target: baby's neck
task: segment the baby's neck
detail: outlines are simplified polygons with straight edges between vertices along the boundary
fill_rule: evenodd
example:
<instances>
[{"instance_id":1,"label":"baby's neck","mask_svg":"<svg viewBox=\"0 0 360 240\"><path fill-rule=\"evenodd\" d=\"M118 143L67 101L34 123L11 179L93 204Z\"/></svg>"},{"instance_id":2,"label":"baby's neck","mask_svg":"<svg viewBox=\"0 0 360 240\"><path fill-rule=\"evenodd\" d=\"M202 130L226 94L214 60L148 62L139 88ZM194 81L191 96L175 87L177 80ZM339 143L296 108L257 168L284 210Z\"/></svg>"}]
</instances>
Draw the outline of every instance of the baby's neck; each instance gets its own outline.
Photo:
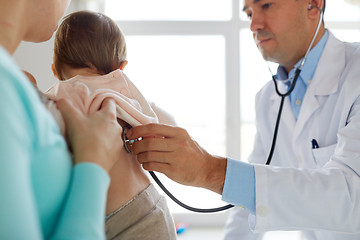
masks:
<instances>
[{"instance_id":1,"label":"baby's neck","mask_svg":"<svg viewBox=\"0 0 360 240\"><path fill-rule=\"evenodd\" d=\"M79 75L82 76L97 76L102 75L98 73L98 71L91 68L67 68L65 71L65 78L68 79L72 78Z\"/></svg>"}]
</instances>

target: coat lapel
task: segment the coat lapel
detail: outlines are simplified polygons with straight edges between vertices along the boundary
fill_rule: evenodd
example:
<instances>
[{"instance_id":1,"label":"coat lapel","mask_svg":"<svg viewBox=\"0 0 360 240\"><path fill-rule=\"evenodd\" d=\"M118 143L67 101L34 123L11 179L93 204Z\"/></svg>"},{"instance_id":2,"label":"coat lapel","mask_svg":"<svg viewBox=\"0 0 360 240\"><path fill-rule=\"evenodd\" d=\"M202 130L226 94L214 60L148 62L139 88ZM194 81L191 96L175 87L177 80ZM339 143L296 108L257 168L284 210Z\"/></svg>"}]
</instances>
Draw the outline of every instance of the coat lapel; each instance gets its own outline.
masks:
<instances>
[{"instance_id":1,"label":"coat lapel","mask_svg":"<svg viewBox=\"0 0 360 240\"><path fill-rule=\"evenodd\" d=\"M330 33L328 41L325 47L312 80L310 84L304 97L303 103L296 125L294 133L294 139L298 138L304 127L308 121L312 120L311 116L320 106L318 99L319 96L327 97L335 93L338 89L339 81L343 70L345 66L345 47L343 43L337 39Z\"/></svg>"}]
</instances>

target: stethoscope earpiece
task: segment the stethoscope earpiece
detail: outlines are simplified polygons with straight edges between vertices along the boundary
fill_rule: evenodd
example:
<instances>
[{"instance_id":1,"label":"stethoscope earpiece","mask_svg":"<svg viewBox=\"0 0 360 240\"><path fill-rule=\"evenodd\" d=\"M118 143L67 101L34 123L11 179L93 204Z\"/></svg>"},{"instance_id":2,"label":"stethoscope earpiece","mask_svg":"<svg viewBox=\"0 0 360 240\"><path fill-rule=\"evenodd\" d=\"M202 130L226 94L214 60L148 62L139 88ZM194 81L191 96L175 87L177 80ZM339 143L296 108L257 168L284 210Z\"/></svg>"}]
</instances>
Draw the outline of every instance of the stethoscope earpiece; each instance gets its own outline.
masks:
<instances>
[{"instance_id":1,"label":"stethoscope earpiece","mask_svg":"<svg viewBox=\"0 0 360 240\"><path fill-rule=\"evenodd\" d=\"M312 4L309 4L308 6L308 10L311 10L313 8ZM320 8L316 6L317 7L313 7L317 9L323 14L323 10Z\"/></svg>"}]
</instances>

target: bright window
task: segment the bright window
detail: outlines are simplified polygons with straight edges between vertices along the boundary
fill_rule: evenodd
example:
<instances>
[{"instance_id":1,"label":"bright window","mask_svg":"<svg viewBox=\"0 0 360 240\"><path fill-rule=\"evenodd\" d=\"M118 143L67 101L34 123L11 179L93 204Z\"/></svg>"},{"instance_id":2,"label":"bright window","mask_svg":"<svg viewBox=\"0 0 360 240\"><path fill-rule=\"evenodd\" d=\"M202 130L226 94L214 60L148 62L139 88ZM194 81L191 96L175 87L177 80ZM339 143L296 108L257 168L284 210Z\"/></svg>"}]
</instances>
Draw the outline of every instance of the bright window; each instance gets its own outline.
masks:
<instances>
[{"instance_id":1,"label":"bright window","mask_svg":"<svg viewBox=\"0 0 360 240\"><path fill-rule=\"evenodd\" d=\"M360 20L360 7L353 7L355 6L349 3L350 2L355 2L357 1L359 5L359 1L355 0L326 0L325 21L338 21L346 23L347 22L357 22L357 24Z\"/></svg>"},{"instance_id":2,"label":"bright window","mask_svg":"<svg viewBox=\"0 0 360 240\"><path fill-rule=\"evenodd\" d=\"M175 118L179 126L186 128L191 136L199 142L205 149L211 149L212 153L225 156L225 91L224 38L220 36L127 36L128 62L125 72L128 76L138 87L146 98L154 102L160 107L172 114ZM171 181L161 175L157 174L161 180L173 194L186 203L199 207L215 207L220 204L220 196L202 189L182 186ZM169 199L169 206L173 212L180 212L185 211ZM204 204L199 205L199 200L194 201L194 196L198 196L198 199L214 199Z\"/></svg>"},{"instance_id":3,"label":"bright window","mask_svg":"<svg viewBox=\"0 0 360 240\"><path fill-rule=\"evenodd\" d=\"M231 17L231 0L106 0L105 12L115 20L162 20L166 21L181 20L229 20Z\"/></svg>"},{"instance_id":4,"label":"bright window","mask_svg":"<svg viewBox=\"0 0 360 240\"><path fill-rule=\"evenodd\" d=\"M139 88L147 99L151 100L174 116L179 126L189 128L189 133L203 146L207 149L211 149L214 154L225 155L225 89L224 38L220 36L127 36L128 58L129 63L124 71L129 77Z\"/></svg>"}]
</instances>

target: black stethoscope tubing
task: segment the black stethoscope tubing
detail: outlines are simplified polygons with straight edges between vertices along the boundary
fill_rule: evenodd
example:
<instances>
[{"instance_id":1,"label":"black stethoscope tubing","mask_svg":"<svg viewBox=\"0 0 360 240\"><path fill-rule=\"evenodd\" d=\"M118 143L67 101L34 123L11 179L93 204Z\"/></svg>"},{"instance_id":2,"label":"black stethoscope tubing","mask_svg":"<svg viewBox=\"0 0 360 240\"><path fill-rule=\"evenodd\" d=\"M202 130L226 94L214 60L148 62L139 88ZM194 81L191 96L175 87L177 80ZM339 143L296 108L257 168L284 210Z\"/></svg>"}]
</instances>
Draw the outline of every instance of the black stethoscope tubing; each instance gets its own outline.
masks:
<instances>
[{"instance_id":1,"label":"black stethoscope tubing","mask_svg":"<svg viewBox=\"0 0 360 240\"><path fill-rule=\"evenodd\" d=\"M287 96L294 90L296 82L300 74L301 70L301 69L297 68L293 82L289 90L285 93L281 93L278 89L278 88L275 77L273 76L272 78L274 82L276 91L277 93L281 98L281 100L278 113L273 136L272 145L265 165L269 165L271 161L275 148L278 130L279 129L279 125L282 113L283 106L286 95ZM149 171L150 174L154 180L165 193L176 203L182 207L190 211L201 213L211 213L223 211L231 208L235 206L231 204L229 204L221 207L208 209L196 208L189 206L185 204L179 200L172 194L167 190L167 189L161 182L153 171Z\"/></svg>"},{"instance_id":2,"label":"black stethoscope tubing","mask_svg":"<svg viewBox=\"0 0 360 240\"><path fill-rule=\"evenodd\" d=\"M271 162L272 158L275 148L280 121L282 113L284 101L286 97L291 94L294 89L299 76L301 71L301 66L296 69L294 79L290 88L287 92L283 93L279 91L275 76L273 74L272 79L274 83L276 92L281 98L281 100L277 117L274 131L272 143L271 147L266 163L268 166ZM172 194L171 194L158 178L153 171L149 171L149 173L154 180L158 185L168 196L171 199L176 203L187 210L199 213L211 213L223 211L234 207L234 205L230 204L222 206L223 207L205 209L201 208L196 208L189 206L185 204L179 200ZM123 131L123 137L125 148L129 153L131 151L129 150L126 143L130 140L126 139L125 135L125 131Z\"/></svg>"},{"instance_id":3,"label":"black stethoscope tubing","mask_svg":"<svg viewBox=\"0 0 360 240\"><path fill-rule=\"evenodd\" d=\"M208 209L196 208L189 206L185 204L179 200L172 194L167 189L158 178L154 172L152 171L148 171L151 176L158 185L168 196L171 199L176 203L182 207L190 211L201 213L211 213L223 211L233 207L235 206L230 204L221 207ZM124 147L127 152L132 153L127 145L130 141L130 145L133 140L130 140L126 139L125 132L126 134L126 127L125 127L122 133L122 139L124 143Z\"/></svg>"},{"instance_id":4,"label":"black stethoscope tubing","mask_svg":"<svg viewBox=\"0 0 360 240\"><path fill-rule=\"evenodd\" d=\"M275 90L276 92L281 98L280 104L277 117L274 131L273 136L272 144L270 150L266 163L266 165L270 165L275 148L277 137L279 126L280 121L282 113L284 101L285 101L285 97L291 94L292 91L294 90L295 86L296 83L301 71L300 66L298 69L297 67L295 74L294 79L290 88L286 93L282 93L279 91L275 76L273 74L272 79L273 81L275 86Z\"/></svg>"},{"instance_id":5,"label":"black stethoscope tubing","mask_svg":"<svg viewBox=\"0 0 360 240\"><path fill-rule=\"evenodd\" d=\"M301 71L300 67L296 69L294 79L290 88L286 93L281 93L278 89L278 85L277 85L275 76L272 76L275 86L275 90L277 94L281 97L281 100L279 109L276 122L273 136L272 145L266 162L266 166L270 164L273 154L275 148L278 130L285 98L287 96L294 90L296 83ZM151 176L158 185L168 196L171 199L176 203L187 210L199 213L211 213L223 211L234 207L234 205L230 204L222 206L223 207L205 209L201 208L196 208L189 206L185 204L179 200L172 194L167 189L158 178L153 171L148 171ZM122 136L124 143L125 150L129 153L131 152L127 145L128 142L133 140L128 140L125 135L126 131L123 131Z\"/></svg>"},{"instance_id":6,"label":"black stethoscope tubing","mask_svg":"<svg viewBox=\"0 0 360 240\"><path fill-rule=\"evenodd\" d=\"M273 136L272 143L268 157L265 165L270 165L273 155L275 148L281 117L285 98L294 90L297 81L300 75L303 66L312 47L319 30L323 15L322 10L318 8L321 14L320 17L317 29L306 53L300 65L296 70L292 84L287 92L281 93L278 88L275 75L272 75L272 79L274 83L276 92L281 98L280 104L277 117L274 131ZM167 194L169 198L182 207L190 211L201 213L211 213L223 211L234 207L234 205L230 204L221 207L208 209L196 208L187 205L177 199L174 195L170 193L167 189L161 182L153 171L149 171L149 173L162 190ZM126 143L133 141L134 140L127 140L125 134L123 130L122 137L126 151L129 153L131 152Z\"/></svg>"},{"instance_id":7,"label":"black stethoscope tubing","mask_svg":"<svg viewBox=\"0 0 360 240\"><path fill-rule=\"evenodd\" d=\"M275 76L272 76L275 86L276 93L281 97L281 100L274 131L271 149L266 162L266 166L270 164L273 154L275 148L278 130L285 98L287 96L294 90L296 83L302 69L297 68L295 74L293 82L289 90L285 93L281 93L278 89ZM187 210L199 213L211 213L223 211L234 207L234 205L230 204L222 206L223 207L205 209L201 208L195 208L185 204L179 200L172 194L167 189L158 178L153 171L148 171L151 176L158 185L168 196L171 199L176 203ZM127 145L128 142L133 140L128 140L125 135L126 131L123 131L122 138L124 142L124 147L129 154L131 152Z\"/></svg>"}]
</instances>

